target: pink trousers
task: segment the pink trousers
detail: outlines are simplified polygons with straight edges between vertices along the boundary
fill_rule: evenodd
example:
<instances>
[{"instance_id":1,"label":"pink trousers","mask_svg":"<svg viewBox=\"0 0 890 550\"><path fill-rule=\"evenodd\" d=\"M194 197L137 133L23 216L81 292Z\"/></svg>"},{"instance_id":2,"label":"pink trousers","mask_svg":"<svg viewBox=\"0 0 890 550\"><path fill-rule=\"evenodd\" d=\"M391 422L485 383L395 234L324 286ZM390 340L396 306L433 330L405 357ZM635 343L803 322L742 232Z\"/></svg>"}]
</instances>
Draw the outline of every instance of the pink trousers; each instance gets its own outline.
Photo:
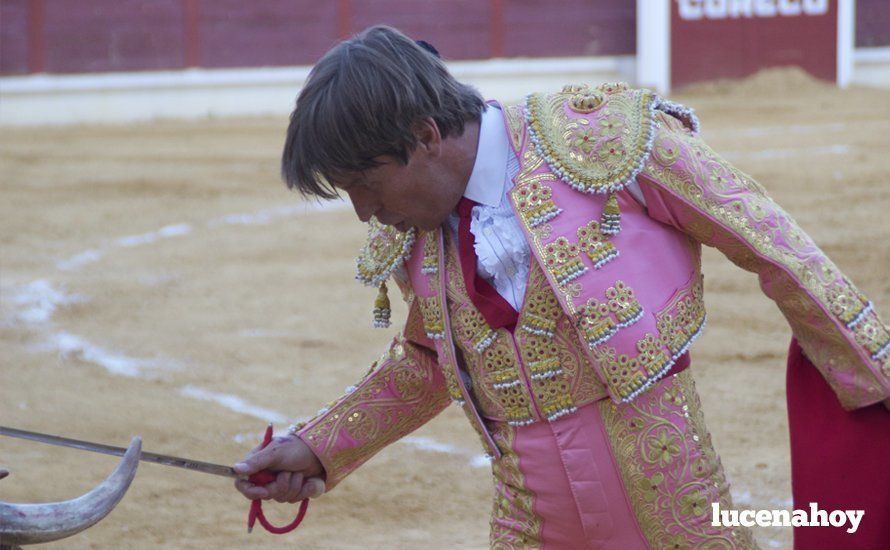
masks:
<instances>
[{"instance_id":1,"label":"pink trousers","mask_svg":"<svg viewBox=\"0 0 890 550\"><path fill-rule=\"evenodd\" d=\"M504 455L492 464L495 481L495 495L491 526L492 548L601 549L630 550L648 548L755 548L749 529L711 526L712 501L726 509L732 507L726 480L704 424L690 371L664 379L632 403L616 405L606 399L579 408L576 412L554 421L516 427L500 422L489 423L496 442Z\"/></svg>"}]
</instances>

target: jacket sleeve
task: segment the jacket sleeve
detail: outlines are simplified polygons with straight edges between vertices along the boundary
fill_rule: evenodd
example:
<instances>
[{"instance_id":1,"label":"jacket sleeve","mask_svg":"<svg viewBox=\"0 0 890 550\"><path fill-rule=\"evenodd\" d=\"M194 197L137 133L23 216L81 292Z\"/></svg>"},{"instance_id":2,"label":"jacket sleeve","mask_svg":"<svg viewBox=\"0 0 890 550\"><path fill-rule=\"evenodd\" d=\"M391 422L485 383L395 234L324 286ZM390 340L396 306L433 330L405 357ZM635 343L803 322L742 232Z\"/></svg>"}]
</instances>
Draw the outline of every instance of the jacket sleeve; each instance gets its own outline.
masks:
<instances>
[{"instance_id":1,"label":"jacket sleeve","mask_svg":"<svg viewBox=\"0 0 890 550\"><path fill-rule=\"evenodd\" d=\"M446 408L450 400L436 355L422 328L422 320L416 300L409 296L409 316L405 328L393 341L381 358L372 364L368 372L359 382L295 432L314 452L324 467L326 475L326 490L329 491L348 475L386 446L417 429Z\"/></svg>"},{"instance_id":2,"label":"jacket sleeve","mask_svg":"<svg viewBox=\"0 0 890 550\"><path fill-rule=\"evenodd\" d=\"M845 409L852 410L884 400L890 395L890 334L871 303L782 208L774 202L759 184L714 153L697 135L671 116L659 112L651 155L638 179L651 217L675 227L702 243L718 248L738 266L758 274L761 288L778 305L805 353L830 385Z\"/></svg>"}]
</instances>

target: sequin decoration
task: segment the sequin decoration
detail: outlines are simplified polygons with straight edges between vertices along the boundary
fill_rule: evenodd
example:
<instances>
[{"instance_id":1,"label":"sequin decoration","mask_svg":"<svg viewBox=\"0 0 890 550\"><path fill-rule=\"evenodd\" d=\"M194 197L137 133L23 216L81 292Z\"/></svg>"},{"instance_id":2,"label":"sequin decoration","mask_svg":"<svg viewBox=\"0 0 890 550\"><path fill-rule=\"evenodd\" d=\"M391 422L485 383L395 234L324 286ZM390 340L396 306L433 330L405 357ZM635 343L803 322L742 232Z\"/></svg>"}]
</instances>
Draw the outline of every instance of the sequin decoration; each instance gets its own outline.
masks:
<instances>
[{"instance_id":1,"label":"sequin decoration","mask_svg":"<svg viewBox=\"0 0 890 550\"><path fill-rule=\"evenodd\" d=\"M694 134L679 126L678 120L664 114L658 117L659 125L652 161L647 164L642 179L669 202L676 225L700 242L716 246L736 263L759 274L762 289L781 309L804 351L831 386L844 408L851 410L873 402L890 385L890 332L874 311L867 300L782 208L775 204L761 185L717 155Z\"/></svg>"},{"instance_id":2,"label":"sequin decoration","mask_svg":"<svg viewBox=\"0 0 890 550\"><path fill-rule=\"evenodd\" d=\"M721 509L733 509L729 487L720 460L713 447L690 370L686 370L662 381L633 403L616 404L610 400L600 400L597 406L631 506L641 531L653 547L668 548L744 550L757 548L749 528L713 526L711 522L711 503L718 503Z\"/></svg>"},{"instance_id":3,"label":"sequin decoration","mask_svg":"<svg viewBox=\"0 0 890 550\"><path fill-rule=\"evenodd\" d=\"M514 446L517 429L500 421L492 424L492 436L501 452L501 458L492 462L492 471L495 481L494 488L495 492L492 513L490 521L490 548L499 550L540 548L541 544L542 520L535 512L535 503L536 495L526 487L524 476L521 469L519 456Z\"/></svg>"},{"instance_id":4,"label":"sequin decoration","mask_svg":"<svg viewBox=\"0 0 890 550\"><path fill-rule=\"evenodd\" d=\"M579 247L564 237L559 237L553 242L544 246L544 260L548 269L553 275L558 285L563 286L579 277L588 270L587 266L583 264L579 257Z\"/></svg>"},{"instance_id":5,"label":"sequin decoration","mask_svg":"<svg viewBox=\"0 0 890 550\"><path fill-rule=\"evenodd\" d=\"M423 254L424 254L422 262L421 271L423 274L430 275L438 272L438 262L439 258L438 249L438 240L435 233L430 233L426 235L424 243Z\"/></svg>"},{"instance_id":6,"label":"sequin decoration","mask_svg":"<svg viewBox=\"0 0 890 550\"><path fill-rule=\"evenodd\" d=\"M622 189L640 173L651 151L654 129L654 112L659 98L649 90L616 90L604 95L597 91L582 91L577 93L533 94L526 97L526 116L529 137L538 153L561 179L575 189L585 193L610 193ZM598 123L600 119L611 119L606 132ZM596 104L590 112L586 110Z\"/></svg>"},{"instance_id":7,"label":"sequin decoration","mask_svg":"<svg viewBox=\"0 0 890 550\"><path fill-rule=\"evenodd\" d=\"M496 336L496 332L489 327L482 316L475 308L466 307L457 311L454 320L455 331L462 342L467 342L478 353L483 353L492 343Z\"/></svg>"},{"instance_id":8,"label":"sequin decoration","mask_svg":"<svg viewBox=\"0 0 890 550\"><path fill-rule=\"evenodd\" d=\"M439 298L435 296L433 297L419 297L417 298L423 319L425 331L428 337L434 340L444 339L445 333L445 329L444 318Z\"/></svg>"},{"instance_id":9,"label":"sequin decoration","mask_svg":"<svg viewBox=\"0 0 890 550\"><path fill-rule=\"evenodd\" d=\"M594 268L598 269L619 256L619 252L612 242L608 240L601 231L599 221L592 221L585 225L577 229L578 245L581 251L587 254L593 264Z\"/></svg>"},{"instance_id":10,"label":"sequin decoration","mask_svg":"<svg viewBox=\"0 0 890 550\"><path fill-rule=\"evenodd\" d=\"M701 278L688 288L680 290L656 316L657 335L647 333L636 342L636 354L619 354L616 349L606 345L598 345L592 348L594 356L612 393L624 402L629 402L660 379L688 349L704 328L706 317L701 292ZM632 319L638 315L633 313L637 306L629 305L626 315ZM627 294L618 289L616 284L613 296L627 298ZM621 304L624 300L618 297L615 304ZM635 300L631 297L627 303L631 304Z\"/></svg>"},{"instance_id":11,"label":"sequin decoration","mask_svg":"<svg viewBox=\"0 0 890 550\"><path fill-rule=\"evenodd\" d=\"M605 342L617 333L620 328L628 327L641 319L643 315L643 309L632 289L620 280L605 290L605 300L601 301L591 297L579 310L577 325L591 349Z\"/></svg>"},{"instance_id":12,"label":"sequin decoration","mask_svg":"<svg viewBox=\"0 0 890 550\"><path fill-rule=\"evenodd\" d=\"M552 198L552 189L547 185L537 182L533 182L518 189L516 195L516 205L523 217L527 219L530 225L534 227L551 220L563 211L556 206Z\"/></svg>"},{"instance_id":13,"label":"sequin decoration","mask_svg":"<svg viewBox=\"0 0 890 550\"><path fill-rule=\"evenodd\" d=\"M390 226L386 226L378 222L375 217L368 222L368 238L356 260L357 268L356 279L369 286L379 287L405 260L412 250L416 236L416 231L413 227L403 233Z\"/></svg>"}]
</instances>

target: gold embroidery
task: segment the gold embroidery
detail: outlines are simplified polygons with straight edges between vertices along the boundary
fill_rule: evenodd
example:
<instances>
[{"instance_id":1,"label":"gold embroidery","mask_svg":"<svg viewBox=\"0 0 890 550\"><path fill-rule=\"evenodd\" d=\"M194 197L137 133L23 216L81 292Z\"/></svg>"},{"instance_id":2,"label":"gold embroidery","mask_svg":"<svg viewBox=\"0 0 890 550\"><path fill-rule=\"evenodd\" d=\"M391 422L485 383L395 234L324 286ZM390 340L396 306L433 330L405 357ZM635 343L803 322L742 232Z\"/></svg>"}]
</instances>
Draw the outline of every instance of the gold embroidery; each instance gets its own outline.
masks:
<instances>
[{"instance_id":1,"label":"gold embroidery","mask_svg":"<svg viewBox=\"0 0 890 550\"><path fill-rule=\"evenodd\" d=\"M386 280L389 276L409 255L415 241L416 231L413 227L409 231L402 233L392 227L381 224L373 217L368 224L368 238L356 260L357 268L356 278L369 286L377 287Z\"/></svg>"},{"instance_id":2,"label":"gold embroidery","mask_svg":"<svg viewBox=\"0 0 890 550\"><path fill-rule=\"evenodd\" d=\"M474 308L467 307L457 311L455 317L455 333L462 341L468 343L475 352L482 353L491 345L496 336L495 331L490 328L480 313Z\"/></svg>"},{"instance_id":3,"label":"gold embroidery","mask_svg":"<svg viewBox=\"0 0 890 550\"><path fill-rule=\"evenodd\" d=\"M634 513L641 530L650 543L657 546L669 542L677 548L716 548L739 549L757 548L749 529L712 526L710 515L711 503L719 503L722 509L732 509L732 502L722 466L711 442L691 373L687 370L664 380L634 402L617 405L610 400L598 401L597 405Z\"/></svg>"},{"instance_id":4,"label":"gold embroidery","mask_svg":"<svg viewBox=\"0 0 890 550\"><path fill-rule=\"evenodd\" d=\"M588 270L587 266L582 263L579 257L579 247L564 237L559 237L553 242L544 246L544 261L547 268L553 275L558 285L563 286L577 278Z\"/></svg>"},{"instance_id":5,"label":"gold embroidery","mask_svg":"<svg viewBox=\"0 0 890 550\"><path fill-rule=\"evenodd\" d=\"M432 297L418 297L417 301L419 305L423 319L425 331L428 337L434 340L443 339L445 335L445 331L444 318L439 299L436 295Z\"/></svg>"},{"instance_id":6,"label":"gold embroidery","mask_svg":"<svg viewBox=\"0 0 890 550\"><path fill-rule=\"evenodd\" d=\"M594 347L605 342L617 333L619 329L632 325L641 319L643 315L643 308L635 296L634 291L623 282L619 280L605 291L605 301L601 302L593 298L580 308L577 324L590 348Z\"/></svg>"},{"instance_id":7,"label":"gold embroidery","mask_svg":"<svg viewBox=\"0 0 890 550\"><path fill-rule=\"evenodd\" d=\"M572 95L569 101L569 107L576 112L583 114L591 113L602 105L604 100L604 96L601 92L594 90L586 90Z\"/></svg>"},{"instance_id":8,"label":"gold embroidery","mask_svg":"<svg viewBox=\"0 0 890 550\"><path fill-rule=\"evenodd\" d=\"M681 289L656 316L657 336L647 333L636 344L637 355L620 354L613 347L597 344L592 347L594 356L614 394L625 402L635 398L666 373L678 358L686 351L703 329L706 317L702 295L701 279L697 278L689 288ZM630 315L637 307L631 290L619 281L616 285L608 290L609 304L625 311L624 315ZM599 335L617 331L617 323L610 324L604 317L606 308L594 300L597 309L589 318L591 337L603 339ZM587 318L582 314L582 329Z\"/></svg>"},{"instance_id":9,"label":"gold embroidery","mask_svg":"<svg viewBox=\"0 0 890 550\"><path fill-rule=\"evenodd\" d=\"M890 366L887 359L890 348L890 333L858 290L805 234L788 214L772 201L762 186L723 160L695 136L662 123L655 141L653 161L646 165L644 174L694 207L680 212L686 230L698 241L715 245L736 263L765 277L769 272L770 284L763 283L765 292L776 301L808 356L822 372L846 408L855 408L865 402L873 402L875 395L882 391L882 382L877 376L890 377ZM853 340L869 352L874 363L871 370L848 340ZM842 325L819 321L824 317L819 309L829 311ZM820 308L805 308L803 302L815 302ZM700 212L706 212L716 223L705 218ZM801 293L794 288L799 285L807 292ZM838 377L834 371L843 372L848 376ZM797 315L805 309L812 315Z\"/></svg>"},{"instance_id":10,"label":"gold embroidery","mask_svg":"<svg viewBox=\"0 0 890 550\"><path fill-rule=\"evenodd\" d=\"M601 231L599 222L595 221L591 221L586 225L579 227L577 231L578 241L578 245L581 251L587 254L596 270L619 256L619 252L612 242L606 239Z\"/></svg>"},{"instance_id":11,"label":"gold embroidery","mask_svg":"<svg viewBox=\"0 0 890 550\"><path fill-rule=\"evenodd\" d=\"M536 495L525 486L525 481L519 463L519 457L514 448L516 428L502 423L493 423L492 436L501 452L501 458L492 462L492 471L495 481L495 491L490 526L490 548L495 549L527 549L541 547L542 520L534 511L534 506Z\"/></svg>"},{"instance_id":12,"label":"gold embroidery","mask_svg":"<svg viewBox=\"0 0 890 550\"><path fill-rule=\"evenodd\" d=\"M447 394L440 385L434 384L433 375L436 366L434 360L413 344L396 339L389 353L400 359L384 359L374 364L357 388L349 391L327 409L323 409L319 417L309 422L301 433L317 450L320 455L329 457L328 483L333 486L384 447L412 431L436 415L448 405ZM339 449L342 433L346 435L356 443ZM413 352L404 354L404 348L411 347ZM394 399L398 401L399 407L393 407ZM402 347L401 351L393 348Z\"/></svg>"},{"instance_id":13,"label":"gold embroidery","mask_svg":"<svg viewBox=\"0 0 890 550\"><path fill-rule=\"evenodd\" d=\"M587 193L606 193L620 190L637 176L650 152L654 125L653 115L659 98L649 90L620 90L616 89L605 95L594 89L575 94L563 92L549 95L533 94L526 99L528 134L538 153L553 169L560 178L575 189ZM570 117L565 108L567 102L570 109L586 113L597 111L595 116L612 119L603 132L599 124L591 126L590 119L577 115Z\"/></svg>"},{"instance_id":14,"label":"gold embroidery","mask_svg":"<svg viewBox=\"0 0 890 550\"><path fill-rule=\"evenodd\" d=\"M671 352L674 359L685 353L695 336L701 331L706 319L703 297L703 281L700 275L690 289L678 292L656 316L656 327L659 333L659 337Z\"/></svg>"},{"instance_id":15,"label":"gold embroidery","mask_svg":"<svg viewBox=\"0 0 890 550\"><path fill-rule=\"evenodd\" d=\"M527 218L531 226L537 226L550 220L557 216L563 210L556 206L552 199L552 192L551 187L535 181L518 189L516 206L525 218Z\"/></svg>"},{"instance_id":16,"label":"gold embroidery","mask_svg":"<svg viewBox=\"0 0 890 550\"><path fill-rule=\"evenodd\" d=\"M437 234L434 232L428 232L425 236L423 251L423 257L421 271L424 274L430 275L438 272L438 265L439 255Z\"/></svg>"}]
</instances>

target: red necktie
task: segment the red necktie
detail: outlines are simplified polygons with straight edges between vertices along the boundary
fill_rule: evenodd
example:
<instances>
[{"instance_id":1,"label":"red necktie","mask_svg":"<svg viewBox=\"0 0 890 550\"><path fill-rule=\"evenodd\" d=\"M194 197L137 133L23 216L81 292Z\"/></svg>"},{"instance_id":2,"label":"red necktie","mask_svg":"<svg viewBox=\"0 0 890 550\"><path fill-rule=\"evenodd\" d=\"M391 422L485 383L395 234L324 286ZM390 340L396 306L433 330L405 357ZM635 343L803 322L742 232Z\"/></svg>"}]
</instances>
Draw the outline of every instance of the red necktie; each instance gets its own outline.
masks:
<instances>
[{"instance_id":1,"label":"red necktie","mask_svg":"<svg viewBox=\"0 0 890 550\"><path fill-rule=\"evenodd\" d=\"M466 288L471 301L480 312L485 320L492 329L507 328L512 331L515 327L518 317L518 313L496 290L492 285L476 272L477 258L474 245L474 237L470 230L471 210L477 203L463 196L458 204L457 213L459 217L458 238L458 245L461 268Z\"/></svg>"}]
</instances>

